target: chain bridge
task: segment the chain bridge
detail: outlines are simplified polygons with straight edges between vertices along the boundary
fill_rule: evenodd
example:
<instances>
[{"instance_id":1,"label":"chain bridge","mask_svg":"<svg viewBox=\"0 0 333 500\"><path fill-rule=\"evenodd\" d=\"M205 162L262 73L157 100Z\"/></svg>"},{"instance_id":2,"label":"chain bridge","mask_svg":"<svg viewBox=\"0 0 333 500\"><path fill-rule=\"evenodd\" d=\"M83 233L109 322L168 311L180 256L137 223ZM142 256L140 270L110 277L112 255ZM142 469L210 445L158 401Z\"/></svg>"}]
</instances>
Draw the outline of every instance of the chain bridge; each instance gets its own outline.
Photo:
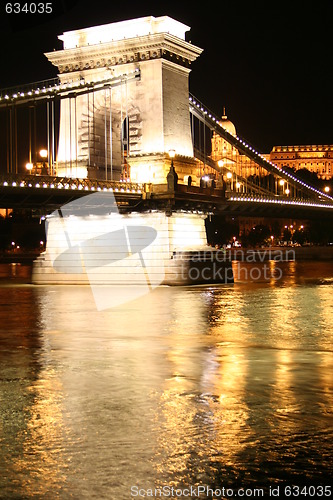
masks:
<instances>
[{"instance_id":1,"label":"chain bridge","mask_svg":"<svg viewBox=\"0 0 333 500\"><path fill-rule=\"evenodd\" d=\"M195 61L203 50L187 41L185 35L189 27L167 16L155 18L151 16L138 19L66 32L59 36L63 49L44 54L57 69L58 78L1 90L0 98L1 151L0 206L10 208L29 208L45 215L94 193L114 196L120 214L140 214L146 218L157 212L174 221L167 237L170 249L185 248L191 240L204 243L202 220L208 214L215 214L305 218L322 216L329 217L333 214L333 196L303 181L297 174L277 166L244 139L238 136L234 127L225 115L219 117L189 92L189 75ZM186 242L179 243L181 228L191 221ZM101 196L90 199L101 201Z\"/></svg>"}]
</instances>

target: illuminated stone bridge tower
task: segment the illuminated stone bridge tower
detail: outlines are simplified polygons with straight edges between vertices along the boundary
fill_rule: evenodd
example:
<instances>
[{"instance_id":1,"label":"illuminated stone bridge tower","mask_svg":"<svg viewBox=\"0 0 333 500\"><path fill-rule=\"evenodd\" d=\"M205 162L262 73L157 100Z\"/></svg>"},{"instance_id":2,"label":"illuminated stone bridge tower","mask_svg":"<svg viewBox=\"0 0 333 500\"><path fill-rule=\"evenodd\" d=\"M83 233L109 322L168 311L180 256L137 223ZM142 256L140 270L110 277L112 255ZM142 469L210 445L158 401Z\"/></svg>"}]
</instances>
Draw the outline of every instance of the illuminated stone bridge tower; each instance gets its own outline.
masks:
<instances>
[{"instance_id":1,"label":"illuminated stone bridge tower","mask_svg":"<svg viewBox=\"0 0 333 500\"><path fill-rule=\"evenodd\" d=\"M63 41L63 49L46 54L47 58L58 68L61 83L69 86L73 82L82 82L82 92L69 93L61 102L60 130L57 163L57 175L111 179L116 180L130 174L132 182L165 183L170 165L168 151L174 150L180 162L179 174L180 180L193 166L193 155L188 98L189 94L189 76L191 64L203 51L185 40L185 34L189 27L167 16L155 18L151 16L137 19L67 32L58 37ZM96 89L98 80L102 84ZM86 91L91 86L91 92Z\"/></svg>"},{"instance_id":2,"label":"illuminated stone bridge tower","mask_svg":"<svg viewBox=\"0 0 333 500\"><path fill-rule=\"evenodd\" d=\"M66 87L62 96L60 111L60 131L57 162L57 174L74 177L86 177L115 180L130 174L130 179L135 182L167 184L167 175L170 169L170 150L174 151L178 178L181 182L198 167L193 152L189 104L189 76L191 63L200 55L201 49L185 41L187 26L168 17L148 17L64 33L60 38L64 44L64 49L46 54L49 60L58 67L62 87ZM207 244L204 214L165 209L121 214L114 211L113 200L108 210L108 193L94 193L86 205L79 199L63 208L61 216L57 210L48 219L47 248L34 265L33 283L90 284L98 308L110 307L109 298L125 295L123 302L131 299L127 294L136 298L162 283L176 285L209 282L227 282L233 279L230 265L213 261ZM94 285L127 285L114 292ZM198 256L205 255L208 249L209 256L198 263ZM216 273L216 263L224 274ZM102 210L95 210L100 202Z\"/></svg>"}]
</instances>

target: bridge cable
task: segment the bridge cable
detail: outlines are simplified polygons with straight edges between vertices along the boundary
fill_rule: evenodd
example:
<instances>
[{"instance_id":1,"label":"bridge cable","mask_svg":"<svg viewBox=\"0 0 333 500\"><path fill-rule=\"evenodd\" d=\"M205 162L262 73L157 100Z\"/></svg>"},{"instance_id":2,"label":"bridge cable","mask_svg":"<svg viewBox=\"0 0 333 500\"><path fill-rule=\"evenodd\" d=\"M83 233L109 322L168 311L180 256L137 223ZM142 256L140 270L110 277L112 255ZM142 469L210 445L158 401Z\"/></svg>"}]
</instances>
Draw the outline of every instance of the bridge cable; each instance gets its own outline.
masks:
<instances>
[{"instance_id":1,"label":"bridge cable","mask_svg":"<svg viewBox=\"0 0 333 500\"><path fill-rule=\"evenodd\" d=\"M106 94L107 90L105 87L104 94L104 138L105 146L104 150L105 156L105 178L106 182L108 180L107 167L108 150L107 131L107 109L106 105L107 101L107 96Z\"/></svg>"},{"instance_id":2,"label":"bridge cable","mask_svg":"<svg viewBox=\"0 0 333 500\"><path fill-rule=\"evenodd\" d=\"M110 108L110 118L109 116L110 122L110 172L111 182L113 179L113 164L112 153L113 149L112 140L113 136L112 135L112 88L110 84L109 102Z\"/></svg>"}]
</instances>

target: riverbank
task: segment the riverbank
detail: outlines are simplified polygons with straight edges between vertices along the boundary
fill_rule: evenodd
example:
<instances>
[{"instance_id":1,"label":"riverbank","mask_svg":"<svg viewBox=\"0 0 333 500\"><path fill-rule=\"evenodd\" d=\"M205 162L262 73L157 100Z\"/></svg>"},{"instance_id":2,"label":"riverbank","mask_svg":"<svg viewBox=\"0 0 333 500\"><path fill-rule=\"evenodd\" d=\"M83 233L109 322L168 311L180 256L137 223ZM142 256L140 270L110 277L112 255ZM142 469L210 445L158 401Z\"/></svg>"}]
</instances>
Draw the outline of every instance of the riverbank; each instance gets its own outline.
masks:
<instances>
[{"instance_id":1,"label":"riverbank","mask_svg":"<svg viewBox=\"0 0 333 500\"><path fill-rule=\"evenodd\" d=\"M1 252L0 255L0 264L9 264L13 263L28 264L32 264L35 259L40 255L40 252L36 251L25 252L23 251L17 252L19 251L16 251L12 252Z\"/></svg>"},{"instance_id":2,"label":"riverbank","mask_svg":"<svg viewBox=\"0 0 333 500\"><path fill-rule=\"evenodd\" d=\"M267 247L259 249L257 248L232 248L225 251L221 250L221 260L229 260L253 262L262 262L271 260L280 261L311 261L326 261L333 260L333 246L319 246L289 247ZM9 264L13 263L22 264L32 264L40 254L38 251L30 252L8 252L0 253L0 264Z\"/></svg>"},{"instance_id":3,"label":"riverbank","mask_svg":"<svg viewBox=\"0 0 333 500\"><path fill-rule=\"evenodd\" d=\"M236 261L259 262L274 260L277 261L326 261L333 260L333 246L316 246L294 247L268 247L259 249L253 248L252 249L246 248L232 248L226 250L226 257Z\"/></svg>"}]
</instances>

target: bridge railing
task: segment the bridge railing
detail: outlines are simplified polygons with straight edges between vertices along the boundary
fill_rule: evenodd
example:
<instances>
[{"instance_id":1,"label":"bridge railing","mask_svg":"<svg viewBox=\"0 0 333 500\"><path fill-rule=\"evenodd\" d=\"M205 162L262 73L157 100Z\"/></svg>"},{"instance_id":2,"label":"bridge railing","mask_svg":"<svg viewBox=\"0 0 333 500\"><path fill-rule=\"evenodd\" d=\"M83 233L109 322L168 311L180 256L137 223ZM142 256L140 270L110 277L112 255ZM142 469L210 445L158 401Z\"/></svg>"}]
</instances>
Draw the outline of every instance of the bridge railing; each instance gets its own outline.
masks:
<instances>
[{"instance_id":1,"label":"bridge railing","mask_svg":"<svg viewBox=\"0 0 333 500\"><path fill-rule=\"evenodd\" d=\"M60 85L60 79L56 77L57 78L48 79L31 83L23 84L16 86L4 88L0 88L0 98L5 98L5 96L12 98L15 96L19 97L23 94L27 94L27 93L42 89L53 89L55 86Z\"/></svg>"},{"instance_id":2,"label":"bridge railing","mask_svg":"<svg viewBox=\"0 0 333 500\"><path fill-rule=\"evenodd\" d=\"M286 196L282 197L282 196L277 197L272 196L268 196L257 194L235 193L227 191L225 195L228 201L235 202L267 203L269 204L303 206L316 207L325 208L333 210L333 203L331 203L327 200L306 200L299 198L292 199Z\"/></svg>"},{"instance_id":3,"label":"bridge railing","mask_svg":"<svg viewBox=\"0 0 333 500\"><path fill-rule=\"evenodd\" d=\"M32 101L49 101L49 99L54 97L65 98L70 94L78 95L92 92L100 90L106 87L116 87L124 84L129 81L139 79L141 74L139 69L137 68L131 72L101 80L94 80L87 82L83 79L78 78L70 82L61 82L58 78L24 85L19 88L15 87L4 89L0 89L0 107L7 107L10 105L27 104Z\"/></svg>"},{"instance_id":4,"label":"bridge railing","mask_svg":"<svg viewBox=\"0 0 333 500\"><path fill-rule=\"evenodd\" d=\"M249 144L238 136L235 136L230 133L220 125L220 119L213 113L207 109L204 104L199 101L195 96L191 95L189 96L190 111L201 121L207 125L210 129L214 131L224 139L232 146L238 149L238 151L245 155L260 166L264 168L267 172L271 173L279 178L283 179L298 190L305 192L317 201L319 196L330 202L333 202L333 197L308 184L290 173L279 167L265 157Z\"/></svg>"},{"instance_id":5,"label":"bridge railing","mask_svg":"<svg viewBox=\"0 0 333 500\"><path fill-rule=\"evenodd\" d=\"M97 191L105 191L125 193L142 193L145 189L143 184L121 181L110 181L94 179L85 179L51 176L39 176L23 174L5 174L0 176L0 186L8 187L29 188L37 188L81 190L92 192Z\"/></svg>"}]
</instances>

